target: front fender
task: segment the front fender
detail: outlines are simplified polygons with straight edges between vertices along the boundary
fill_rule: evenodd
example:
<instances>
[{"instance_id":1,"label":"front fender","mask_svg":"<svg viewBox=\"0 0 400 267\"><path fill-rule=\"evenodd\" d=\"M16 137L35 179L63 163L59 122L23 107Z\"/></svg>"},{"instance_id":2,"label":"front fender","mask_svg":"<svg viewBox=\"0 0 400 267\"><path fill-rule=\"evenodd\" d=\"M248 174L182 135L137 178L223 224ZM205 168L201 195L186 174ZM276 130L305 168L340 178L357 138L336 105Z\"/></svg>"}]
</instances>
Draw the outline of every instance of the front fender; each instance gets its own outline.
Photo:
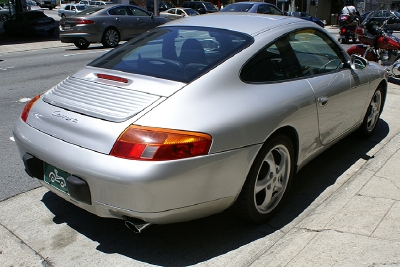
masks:
<instances>
[{"instance_id":1,"label":"front fender","mask_svg":"<svg viewBox=\"0 0 400 267\"><path fill-rule=\"evenodd\" d=\"M353 45L355 46L351 46L347 51L348 54L351 55L355 54L357 55L364 56L364 54L368 47L364 45ZM376 56L373 52L370 51L369 50L365 56L365 58L369 61L377 61L377 57Z\"/></svg>"}]
</instances>

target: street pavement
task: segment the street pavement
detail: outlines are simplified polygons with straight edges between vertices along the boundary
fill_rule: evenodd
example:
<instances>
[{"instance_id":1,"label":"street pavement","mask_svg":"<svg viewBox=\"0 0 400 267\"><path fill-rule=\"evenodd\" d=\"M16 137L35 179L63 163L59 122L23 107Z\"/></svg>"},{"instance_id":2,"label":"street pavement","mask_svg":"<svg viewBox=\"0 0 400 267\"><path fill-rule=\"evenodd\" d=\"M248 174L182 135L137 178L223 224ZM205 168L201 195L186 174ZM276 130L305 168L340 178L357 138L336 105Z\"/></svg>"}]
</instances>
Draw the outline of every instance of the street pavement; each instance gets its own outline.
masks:
<instances>
[{"instance_id":1,"label":"street pavement","mask_svg":"<svg viewBox=\"0 0 400 267\"><path fill-rule=\"evenodd\" d=\"M69 204L41 187L0 202L0 266L52 266L56 267L67 266L239 266L372 266L391 267L400 266L400 125L398 118L400 111L400 87L390 82L387 101L376 132L374 136L355 145L354 137L348 137L322 154L326 162L311 163L313 169L306 171L307 176L313 176L312 182L332 176L331 182L316 192L316 196L294 216L285 217L295 203L268 224L262 226L244 225L233 221L229 214L222 214L186 223L150 227L140 235L130 233L119 220L99 218ZM43 43L0 45L0 54L65 45L55 41ZM340 162L337 172L329 167L335 160ZM307 191L300 193L299 201L315 192ZM361 151L362 156L354 155L354 147Z\"/></svg>"}]
</instances>

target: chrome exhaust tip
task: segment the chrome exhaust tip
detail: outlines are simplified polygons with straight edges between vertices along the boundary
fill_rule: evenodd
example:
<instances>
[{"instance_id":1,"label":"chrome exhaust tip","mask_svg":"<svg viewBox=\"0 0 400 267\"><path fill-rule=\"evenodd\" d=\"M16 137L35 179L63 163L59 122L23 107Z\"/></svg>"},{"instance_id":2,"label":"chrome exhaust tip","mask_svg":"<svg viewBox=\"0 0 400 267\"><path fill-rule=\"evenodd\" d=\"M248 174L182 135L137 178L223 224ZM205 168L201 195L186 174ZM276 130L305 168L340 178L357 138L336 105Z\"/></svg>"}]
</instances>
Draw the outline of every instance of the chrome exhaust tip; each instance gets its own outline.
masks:
<instances>
[{"instance_id":1,"label":"chrome exhaust tip","mask_svg":"<svg viewBox=\"0 0 400 267\"><path fill-rule=\"evenodd\" d=\"M125 222L125 226L129 229L135 233L139 234L140 233L149 226L152 224L150 223L138 220L133 220L135 221L130 220L126 220Z\"/></svg>"}]
</instances>

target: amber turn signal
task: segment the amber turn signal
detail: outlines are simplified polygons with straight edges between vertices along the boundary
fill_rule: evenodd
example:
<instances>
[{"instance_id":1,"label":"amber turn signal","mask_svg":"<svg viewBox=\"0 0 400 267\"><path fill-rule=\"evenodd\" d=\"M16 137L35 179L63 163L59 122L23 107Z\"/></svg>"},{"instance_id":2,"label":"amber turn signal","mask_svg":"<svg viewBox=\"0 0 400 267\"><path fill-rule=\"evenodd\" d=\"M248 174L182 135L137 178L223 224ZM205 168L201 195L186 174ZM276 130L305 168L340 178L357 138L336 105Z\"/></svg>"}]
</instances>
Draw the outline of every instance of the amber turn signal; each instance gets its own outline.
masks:
<instances>
[{"instance_id":1,"label":"amber turn signal","mask_svg":"<svg viewBox=\"0 0 400 267\"><path fill-rule=\"evenodd\" d=\"M30 111L33 105L40 97L40 95L38 95L36 96L29 101L25 106L21 114L21 119L25 122L26 122Z\"/></svg>"}]
</instances>

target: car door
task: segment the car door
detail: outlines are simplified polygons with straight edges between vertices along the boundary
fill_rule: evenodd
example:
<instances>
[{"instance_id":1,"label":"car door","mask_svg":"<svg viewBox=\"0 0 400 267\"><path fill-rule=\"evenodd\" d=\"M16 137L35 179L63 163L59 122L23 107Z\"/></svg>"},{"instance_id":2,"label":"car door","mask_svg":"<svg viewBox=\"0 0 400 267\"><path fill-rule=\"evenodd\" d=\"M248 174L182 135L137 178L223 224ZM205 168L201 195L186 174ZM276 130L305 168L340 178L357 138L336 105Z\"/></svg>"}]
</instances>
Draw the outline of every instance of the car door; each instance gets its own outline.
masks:
<instances>
[{"instance_id":1,"label":"car door","mask_svg":"<svg viewBox=\"0 0 400 267\"><path fill-rule=\"evenodd\" d=\"M135 24L136 30L136 35L143 33L159 25L158 24L157 22L150 14L143 10L134 6L129 6L128 8L130 13L129 16L129 20L133 23Z\"/></svg>"},{"instance_id":2,"label":"car door","mask_svg":"<svg viewBox=\"0 0 400 267\"><path fill-rule=\"evenodd\" d=\"M130 11L124 6L117 6L113 8L112 8L108 11L109 17L110 15L110 20L107 24L114 25L114 23L120 33L121 37L121 40L128 40L137 35L138 33L137 25L138 25L136 18L131 15L130 16Z\"/></svg>"},{"instance_id":3,"label":"car door","mask_svg":"<svg viewBox=\"0 0 400 267\"><path fill-rule=\"evenodd\" d=\"M310 84L314 91L318 115L319 133L321 143L325 145L333 141L351 129L362 120L369 88L369 82L368 73L361 69L352 69L347 62L347 59L342 49L324 33L320 31L311 29L298 31L289 36L289 42L298 60L304 76L307 77Z\"/></svg>"}]
</instances>

